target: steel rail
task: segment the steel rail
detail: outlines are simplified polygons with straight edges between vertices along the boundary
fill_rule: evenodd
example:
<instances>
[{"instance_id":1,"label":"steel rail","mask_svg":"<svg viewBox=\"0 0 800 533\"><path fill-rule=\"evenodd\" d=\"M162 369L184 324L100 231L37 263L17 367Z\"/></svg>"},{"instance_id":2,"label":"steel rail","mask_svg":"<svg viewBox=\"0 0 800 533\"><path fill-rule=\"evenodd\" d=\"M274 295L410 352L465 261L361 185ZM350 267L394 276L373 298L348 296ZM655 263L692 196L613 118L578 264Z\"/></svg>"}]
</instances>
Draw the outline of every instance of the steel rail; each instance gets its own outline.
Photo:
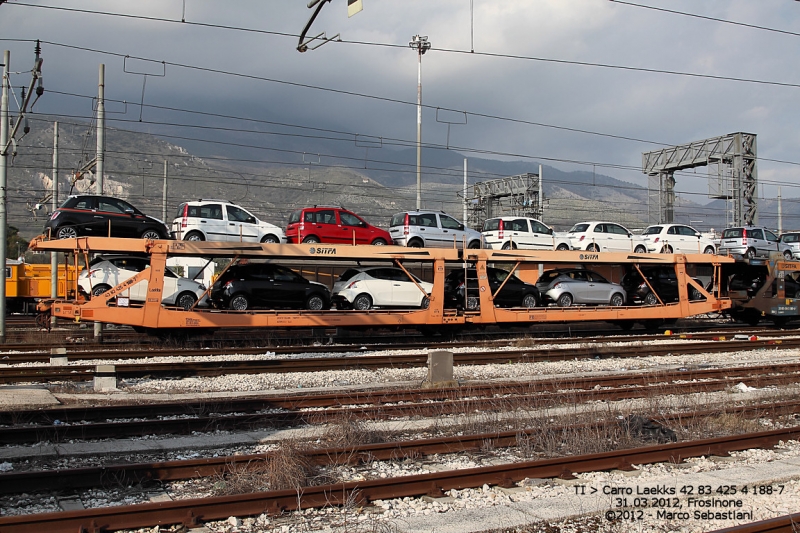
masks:
<instances>
[{"instance_id":1,"label":"steel rail","mask_svg":"<svg viewBox=\"0 0 800 533\"><path fill-rule=\"evenodd\" d=\"M136 464L124 464L68 469L0 473L0 494L10 494L60 490L71 490L105 486L128 486L136 484L182 480L220 475L231 467L254 468L273 456L273 452L266 453ZM481 450L488 445L495 449L516 446L519 438L540 432L539 427L506 431L415 440L398 441L345 447L332 447L300 451L309 463L322 466L368 463L374 460L393 460L405 458ZM748 417L776 417L800 412L800 400L665 414L658 419L683 425L689 420L732 414ZM576 431L608 426L603 423L556 426L551 429L557 432L570 430Z\"/></svg>"},{"instance_id":2,"label":"steel rail","mask_svg":"<svg viewBox=\"0 0 800 533\"><path fill-rule=\"evenodd\" d=\"M433 416L477 411L492 411L560 405L595 400L609 401L659 395L717 391L730 387L734 381L745 381L756 387L798 382L799 364L662 373L648 375L602 376L553 381L489 384L463 388L360 392L349 394L300 395L236 400L214 404L206 400L187 404L180 403L88 408L66 408L2 413L1 423L11 427L0 427L0 444L15 444L74 439L117 438L131 436L174 434L296 425L301 423L320 424L346 416L372 420L412 416ZM87 420L137 419L133 421L86 423ZM620 388L601 388L610 384ZM781 374L782 369L791 372Z\"/></svg>"},{"instance_id":3,"label":"steel rail","mask_svg":"<svg viewBox=\"0 0 800 533\"><path fill-rule=\"evenodd\" d=\"M577 473L617 469L632 470L632 465L664 462L679 463L690 457L727 454L732 451L771 447L780 441L800 438L800 428L785 428L770 431L594 454L541 460L374 480L301 487L296 490L281 490L240 495L143 504L6 517L0 517L0 533L67 533L148 527L157 524L181 524L186 527L194 527L205 521L222 519L232 516L252 516L266 513L277 515L284 511L339 505L354 502L365 505L373 501L426 495L440 497L447 490L473 488L486 484L504 487L510 487L526 478L572 478Z\"/></svg>"},{"instance_id":4,"label":"steel rail","mask_svg":"<svg viewBox=\"0 0 800 533\"><path fill-rule=\"evenodd\" d=\"M282 373L329 370L421 367L427 364L428 354L303 358L260 360L195 361L171 363L139 363L114 365L117 378L128 379L147 377L160 378L211 377L235 373L242 374ZM460 365L476 365L495 364L499 362L532 362L580 359L625 358L648 356L684 355L713 352L750 350L769 347L775 349L795 349L800 347L800 338L770 339L700 342L638 346L617 346L597 345L544 350L534 347L506 350L488 350L481 352L454 353L454 363ZM74 365L55 367L41 365L0 367L0 383L70 381L74 382L87 381L94 378L96 366ZM209 356L209 350L190 352L180 351L180 356L198 355ZM256 353L263 353L263 349L254 349Z\"/></svg>"},{"instance_id":5,"label":"steel rail","mask_svg":"<svg viewBox=\"0 0 800 533\"><path fill-rule=\"evenodd\" d=\"M709 533L796 533L798 530L798 524L800 524L800 512L780 517L746 524L739 525L717 530Z\"/></svg>"}]
</instances>

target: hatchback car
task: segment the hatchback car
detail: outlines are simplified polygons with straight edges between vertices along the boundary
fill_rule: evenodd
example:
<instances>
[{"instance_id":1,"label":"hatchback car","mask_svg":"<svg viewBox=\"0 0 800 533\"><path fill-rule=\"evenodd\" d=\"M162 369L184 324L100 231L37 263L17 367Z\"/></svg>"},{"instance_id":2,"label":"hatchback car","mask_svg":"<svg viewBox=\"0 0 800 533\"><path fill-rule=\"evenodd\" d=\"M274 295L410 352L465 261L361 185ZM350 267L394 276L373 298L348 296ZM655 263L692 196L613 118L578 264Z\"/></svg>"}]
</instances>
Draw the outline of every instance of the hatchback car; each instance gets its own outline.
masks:
<instances>
[{"instance_id":1,"label":"hatchback car","mask_svg":"<svg viewBox=\"0 0 800 533\"><path fill-rule=\"evenodd\" d=\"M569 230L568 235L573 250L582 250L602 252L623 252L646 253L647 249L642 237L635 235L622 225L614 223L593 221L577 223Z\"/></svg>"},{"instance_id":2,"label":"hatchback car","mask_svg":"<svg viewBox=\"0 0 800 533\"><path fill-rule=\"evenodd\" d=\"M532 308L540 305L541 299L539 291L535 285L527 283L505 270L488 266L486 272L488 284L494 297L494 304L499 307L517 307ZM444 290L445 306L471 310L479 310L480 302L480 291L475 268L466 269L466 275L468 286L465 295L465 269L458 269L451 272L446 276Z\"/></svg>"},{"instance_id":3,"label":"hatchback car","mask_svg":"<svg viewBox=\"0 0 800 533\"><path fill-rule=\"evenodd\" d=\"M552 302L561 307L569 307L574 304L605 304L613 306L623 306L627 298L627 293L621 285L610 282L596 272L584 269L559 269L544 272L535 285L543 295L546 302Z\"/></svg>"},{"instance_id":4,"label":"hatchback car","mask_svg":"<svg viewBox=\"0 0 800 533\"><path fill-rule=\"evenodd\" d=\"M387 231L369 224L364 219L352 212L341 207L323 206L315 206L297 210L291 213L285 232L288 243L324 243L385 245L392 243L391 237Z\"/></svg>"},{"instance_id":5,"label":"hatchback car","mask_svg":"<svg viewBox=\"0 0 800 533\"><path fill-rule=\"evenodd\" d=\"M399 268L393 267L372 267L358 269L352 268L345 271L333 285L333 301L337 308L345 309L350 308L361 310L367 310L373 307L412 307L427 308L429 304L429 295L433 287L432 283L425 282L414 276L410 277L406 272Z\"/></svg>"},{"instance_id":6,"label":"hatchback car","mask_svg":"<svg viewBox=\"0 0 800 533\"><path fill-rule=\"evenodd\" d=\"M550 250L571 250L570 240L556 235L553 229L537 219L525 217L499 217L489 219L484 222L482 234L485 247L493 249L527 249Z\"/></svg>"},{"instance_id":7,"label":"hatchback car","mask_svg":"<svg viewBox=\"0 0 800 533\"><path fill-rule=\"evenodd\" d=\"M78 284L81 291L86 295L97 296L105 292L150 267L148 259L144 257L124 255L100 255L91 260L87 268L82 270L78 277ZM197 301L203 297L206 291L206 287L200 283L191 279L180 277L167 267L164 272L162 299L162 303L181 307L187 310L193 307ZM148 292L148 282L144 280L129 287L119 296L127 296L133 301L142 302L146 301Z\"/></svg>"},{"instance_id":8,"label":"hatchback car","mask_svg":"<svg viewBox=\"0 0 800 533\"><path fill-rule=\"evenodd\" d=\"M642 272L647 279L647 284L643 279L641 274L635 269L625 274L619 284L626 290L629 304L659 305L659 298L662 303L668 303L678 301L679 295L677 276L673 267L654 267L652 268L642 268ZM693 286L689 284L688 289L689 300L699 300L703 298L701 293ZM697 279L693 279L698 283L703 284Z\"/></svg>"},{"instance_id":9,"label":"hatchback car","mask_svg":"<svg viewBox=\"0 0 800 533\"><path fill-rule=\"evenodd\" d=\"M643 232L642 236L650 253L664 253L687 254L699 253L710 254L716 253L715 243L690 226L679 224L660 224L648 226Z\"/></svg>"},{"instance_id":10,"label":"hatchback car","mask_svg":"<svg viewBox=\"0 0 800 533\"><path fill-rule=\"evenodd\" d=\"M62 239L83 236L104 236L130 238L159 239L169 239L169 230L163 221L146 215L130 204L120 199L105 196L87 195L72 195L52 213L44 228L44 233L52 238Z\"/></svg>"},{"instance_id":11,"label":"hatchback car","mask_svg":"<svg viewBox=\"0 0 800 533\"><path fill-rule=\"evenodd\" d=\"M800 259L800 232L789 232L781 235L778 242L790 248L795 259Z\"/></svg>"},{"instance_id":12,"label":"hatchback car","mask_svg":"<svg viewBox=\"0 0 800 533\"><path fill-rule=\"evenodd\" d=\"M282 228L260 220L244 208L223 200L202 200L187 202L180 204L175 218L172 223L171 234L173 238L189 241L221 241L242 242L285 243L286 239Z\"/></svg>"},{"instance_id":13,"label":"hatchback car","mask_svg":"<svg viewBox=\"0 0 800 533\"><path fill-rule=\"evenodd\" d=\"M455 247L460 248L466 247L473 249L481 248L482 234L469 228L454 218L442 212L418 210L394 214L391 220L389 232L395 245L414 247L451 248Z\"/></svg>"},{"instance_id":14,"label":"hatchback car","mask_svg":"<svg viewBox=\"0 0 800 533\"><path fill-rule=\"evenodd\" d=\"M766 257L771 252L780 252L786 260L791 260L793 256L792 248L787 244L780 242L777 236L772 232L764 227L750 226L728 228L724 230L720 239L719 254L724 255L738 255L748 259L760 256Z\"/></svg>"},{"instance_id":15,"label":"hatchback car","mask_svg":"<svg viewBox=\"0 0 800 533\"><path fill-rule=\"evenodd\" d=\"M270 263L247 261L232 265L220 275L211 288L210 299L213 306L217 308L225 308L240 311L258 307L274 309L285 308L321 310L330 308L330 291L324 284L310 281L287 267Z\"/></svg>"}]
</instances>

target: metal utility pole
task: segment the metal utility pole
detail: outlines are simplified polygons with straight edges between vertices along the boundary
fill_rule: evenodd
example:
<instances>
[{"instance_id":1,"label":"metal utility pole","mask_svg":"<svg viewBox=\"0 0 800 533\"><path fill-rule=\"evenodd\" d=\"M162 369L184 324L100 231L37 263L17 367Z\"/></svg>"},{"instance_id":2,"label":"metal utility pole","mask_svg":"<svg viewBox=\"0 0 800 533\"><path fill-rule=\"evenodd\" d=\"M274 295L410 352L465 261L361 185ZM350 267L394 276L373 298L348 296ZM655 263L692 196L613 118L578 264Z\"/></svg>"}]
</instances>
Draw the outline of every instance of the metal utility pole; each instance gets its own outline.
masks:
<instances>
[{"instance_id":1,"label":"metal utility pole","mask_svg":"<svg viewBox=\"0 0 800 533\"><path fill-rule=\"evenodd\" d=\"M467 158L464 158L464 163L463 186L463 213L462 220L464 224L467 224L467 215L468 217L467 208L467 175L468 177L467 168Z\"/></svg>"},{"instance_id":2,"label":"metal utility pole","mask_svg":"<svg viewBox=\"0 0 800 533\"><path fill-rule=\"evenodd\" d=\"M426 36L415 35L409 43L410 48L417 50L418 56L418 87L417 110L417 158L416 167L417 189L416 206L417 210L421 209L421 143L422 111L421 102L422 96L421 73L421 59L425 52L431 48L431 44Z\"/></svg>"},{"instance_id":3,"label":"metal utility pole","mask_svg":"<svg viewBox=\"0 0 800 533\"><path fill-rule=\"evenodd\" d=\"M51 197L51 213L53 213L58 206L58 154L59 126L57 120L54 124L53 145L52 172ZM58 286L58 253L54 251L51 254L51 298L55 299L59 296L57 290ZM51 325L55 326L56 320L54 314L51 318ZM66 278L65 280L65 288L66 286Z\"/></svg>"},{"instance_id":4,"label":"metal utility pole","mask_svg":"<svg viewBox=\"0 0 800 533\"><path fill-rule=\"evenodd\" d=\"M104 98L104 77L105 65L100 63L99 68L98 101L97 114L97 125L96 164L96 194L103 195L104 157L105 140L104 131L105 121ZM93 331L96 342L102 342L103 338L103 322L95 322Z\"/></svg>"},{"instance_id":5,"label":"metal utility pole","mask_svg":"<svg viewBox=\"0 0 800 533\"><path fill-rule=\"evenodd\" d=\"M164 164L164 179L163 183L162 206L162 219L166 224L167 218L167 209L168 187L168 163L165 159Z\"/></svg>"},{"instance_id":6,"label":"metal utility pole","mask_svg":"<svg viewBox=\"0 0 800 533\"><path fill-rule=\"evenodd\" d=\"M2 268L2 276L0 276L0 343L5 343L6 337L6 325L5 321L6 309L6 283L5 268L6 264L7 220L6 206L7 198L7 167L9 126L8 119L9 96L8 98L9 78L10 50L4 51L2 84L2 99L0 103L0 268Z\"/></svg>"}]
</instances>

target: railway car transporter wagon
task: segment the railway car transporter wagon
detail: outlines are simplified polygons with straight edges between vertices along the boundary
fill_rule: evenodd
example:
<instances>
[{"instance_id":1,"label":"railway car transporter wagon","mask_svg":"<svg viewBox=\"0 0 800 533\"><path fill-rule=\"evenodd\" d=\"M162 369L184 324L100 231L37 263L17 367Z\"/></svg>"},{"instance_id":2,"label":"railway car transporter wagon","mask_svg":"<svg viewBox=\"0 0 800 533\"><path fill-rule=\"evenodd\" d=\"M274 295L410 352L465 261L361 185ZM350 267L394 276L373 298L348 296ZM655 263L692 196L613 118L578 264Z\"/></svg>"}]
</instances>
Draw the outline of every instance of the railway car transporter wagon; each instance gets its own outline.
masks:
<instances>
[{"instance_id":1,"label":"railway car transporter wagon","mask_svg":"<svg viewBox=\"0 0 800 533\"><path fill-rule=\"evenodd\" d=\"M148 254L151 267L89 301L55 300L46 305L54 316L74 320L130 325L137 329L198 331L228 328L416 328L426 331L439 331L449 328L479 327L496 324L524 326L544 322L610 321L626 327L638 322L649 323L723 311L730 307L730 300L704 288L697 280L695 271L699 269L707 273L711 285L717 287L721 266L734 261L730 258L704 254L688 255L516 250L458 249L452 248L416 249L394 246L376 247L344 245L201 242L105 238L97 237L51 240L39 237L30 244L35 250L68 252L85 257L95 253L121 252ZM251 309L240 311L196 306L189 310L162 305L160 295L167 258L177 256L203 257L230 264L245 261L266 261L289 265L304 273L372 265L389 265L415 273L422 279L433 284L427 308L348 310ZM677 301L648 306L605 305L562 307L499 307L494 304L494 293L487 279L487 268L500 266L528 283L534 283L540 273L553 268L581 267L597 271L611 281L618 281L625 271L653 265L668 266L675 269L679 297ZM476 270L480 305L476 310L445 306L444 287L446 274L460 268ZM148 282L148 297L142 305L125 297L131 285ZM690 285L694 299L689 300Z\"/></svg>"}]
</instances>

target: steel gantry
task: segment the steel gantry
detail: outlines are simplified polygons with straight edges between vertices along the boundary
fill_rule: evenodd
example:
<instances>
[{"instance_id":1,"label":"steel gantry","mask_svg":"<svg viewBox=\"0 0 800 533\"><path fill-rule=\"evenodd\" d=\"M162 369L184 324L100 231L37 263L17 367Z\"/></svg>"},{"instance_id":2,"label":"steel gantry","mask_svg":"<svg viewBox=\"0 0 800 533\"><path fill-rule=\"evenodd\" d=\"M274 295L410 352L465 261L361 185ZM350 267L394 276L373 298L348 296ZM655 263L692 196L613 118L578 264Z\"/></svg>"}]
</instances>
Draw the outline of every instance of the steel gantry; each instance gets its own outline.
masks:
<instances>
[{"instance_id":1,"label":"steel gantry","mask_svg":"<svg viewBox=\"0 0 800 533\"><path fill-rule=\"evenodd\" d=\"M479 230L483 227L483 223L486 219L501 215L524 216L541 219L543 215L541 174L527 173L484 182L476 182L473 187L473 198L467 200L471 208L468 222L470 226ZM501 203L503 199L509 199L506 204Z\"/></svg>"},{"instance_id":2,"label":"steel gantry","mask_svg":"<svg viewBox=\"0 0 800 533\"><path fill-rule=\"evenodd\" d=\"M751 225L757 223L757 151L756 134L738 132L644 153L642 160L642 171L650 177L650 223L674 223L675 185L674 172L681 170L716 164L721 169L727 166L731 175L720 171L716 180L709 178L709 197L733 201L733 222L738 225Z\"/></svg>"}]
</instances>

